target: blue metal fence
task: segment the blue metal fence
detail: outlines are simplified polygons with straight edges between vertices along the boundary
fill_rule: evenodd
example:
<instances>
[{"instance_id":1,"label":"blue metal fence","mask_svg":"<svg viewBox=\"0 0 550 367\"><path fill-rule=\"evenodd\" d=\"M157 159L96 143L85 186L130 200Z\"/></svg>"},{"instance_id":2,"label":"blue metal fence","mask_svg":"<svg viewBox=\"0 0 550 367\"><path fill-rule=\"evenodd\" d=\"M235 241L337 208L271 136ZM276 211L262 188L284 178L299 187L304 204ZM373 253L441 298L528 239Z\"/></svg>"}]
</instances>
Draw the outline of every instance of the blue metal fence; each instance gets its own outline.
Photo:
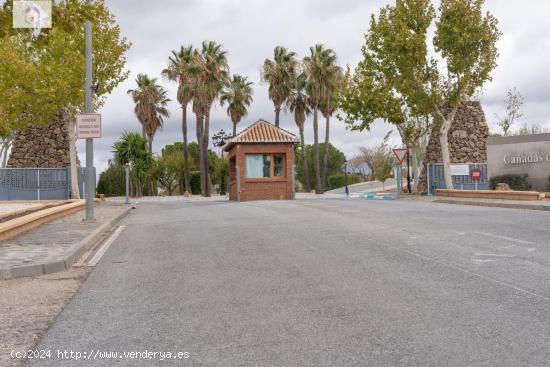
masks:
<instances>
[{"instance_id":1,"label":"blue metal fence","mask_svg":"<svg viewBox=\"0 0 550 367\"><path fill-rule=\"evenodd\" d=\"M471 190L485 190L489 189L488 168L486 163L463 163L469 165L469 173L475 168L479 168L482 172L482 176L480 180L474 180L468 175L452 175L454 189ZM428 195L435 195L436 189L446 189L446 185L444 175L444 169L443 164L438 163L436 164L431 163L427 165L428 177Z\"/></svg>"},{"instance_id":2,"label":"blue metal fence","mask_svg":"<svg viewBox=\"0 0 550 367\"><path fill-rule=\"evenodd\" d=\"M71 198L70 172L69 168L2 168L0 171L0 200L61 200ZM79 168L78 172L78 176L80 196L83 197L84 187L85 168Z\"/></svg>"}]
</instances>

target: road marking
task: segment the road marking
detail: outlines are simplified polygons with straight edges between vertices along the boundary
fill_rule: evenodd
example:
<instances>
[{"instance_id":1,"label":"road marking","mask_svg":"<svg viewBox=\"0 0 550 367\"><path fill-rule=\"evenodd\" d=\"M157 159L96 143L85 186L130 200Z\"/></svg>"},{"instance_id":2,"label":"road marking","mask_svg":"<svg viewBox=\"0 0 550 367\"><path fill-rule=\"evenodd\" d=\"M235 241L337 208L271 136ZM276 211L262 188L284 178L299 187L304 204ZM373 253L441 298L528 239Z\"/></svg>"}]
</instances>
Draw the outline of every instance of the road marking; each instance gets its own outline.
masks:
<instances>
[{"instance_id":1,"label":"road marking","mask_svg":"<svg viewBox=\"0 0 550 367\"><path fill-rule=\"evenodd\" d=\"M539 293L525 289L508 282L503 281L481 274L475 272L457 265L450 263L417 253L416 252L381 242L375 242L374 245L378 244L386 247L391 248L397 251L403 252L416 257L456 270L460 272L468 274L477 277L486 281L494 283L504 287L510 288L519 292L550 302L550 298L542 294L541 295L542 291Z\"/></svg>"},{"instance_id":2,"label":"road marking","mask_svg":"<svg viewBox=\"0 0 550 367\"><path fill-rule=\"evenodd\" d=\"M485 232L478 232L479 234L499 239L526 245L536 245L536 243L529 241L522 240L504 236L497 235Z\"/></svg>"},{"instance_id":3,"label":"road marking","mask_svg":"<svg viewBox=\"0 0 550 367\"><path fill-rule=\"evenodd\" d=\"M472 261L474 262L481 263L494 262L498 260L493 259L474 259Z\"/></svg>"},{"instance_id":4,"label":"road marking","mask_svg":"<svg viewBox=\"0 0 550 367\"><path fill-rule=\"evenodd\" d=\"M494 262L498 260L496 259L485 259L483 258L490 257L497 257L511 258L515 257L515 255L505 254L500 254L480 253L476 253L472 258L472 262L481 263Z\"/></svg>"},{"instance_id":5,"label":"road marking","mask_svg":"<svg viewBox=\"0 0 550 367\"><path fill-rule=\"evenodd\" d=\"M124 230L125 226L119 226L113 234L107 239L103 245L96 253L88 263L88 266L96 266L99 261L106 252L108 249L121 233Z\"/></svg>"},{"instance_id":6,"label":"road marking","mask_svg":"<svg viewBox=\"0 0 550 367\"><path fill-rule=\"evenodd\" d=\"M505 254L499 254L481 253L477 253L473 256L488 257L509 257L507 258L515 257L515 255Z\"/></svg>"}]
</instances>

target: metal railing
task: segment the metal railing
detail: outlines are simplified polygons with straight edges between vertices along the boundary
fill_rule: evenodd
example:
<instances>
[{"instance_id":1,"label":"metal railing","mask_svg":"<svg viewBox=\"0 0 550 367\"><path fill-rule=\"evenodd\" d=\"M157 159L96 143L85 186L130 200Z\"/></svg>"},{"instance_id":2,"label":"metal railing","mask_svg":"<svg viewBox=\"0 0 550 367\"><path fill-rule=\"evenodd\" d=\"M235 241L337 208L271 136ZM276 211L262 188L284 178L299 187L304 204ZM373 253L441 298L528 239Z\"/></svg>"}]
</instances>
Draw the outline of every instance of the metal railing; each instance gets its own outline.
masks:
<instances>
[{"instance_id":1,"label":"metal railing","mask_svg":"<svg viewBox=\"0 0 550 367\"><path fill-rule=\"evenodd\" d=\"M71 198L70 172L69 168L0 168L0 200L61 200ZM79 168L78 172L79 190L82 198L83 190L83 185L85 174L85 168Z\"/></svg>"},{"instance_id":2,"label":"metal railing","mask_svg":"<svg viewBox=\"0 0 550 367\"><path fill-rule=\"evenodd\" d=\"M474 168L479 168L482 173L481 180L475 180L468 175L452 175L454 189L467 190L482 190L489 189L489 183L487 163L462 163L465 165L469 165L469 169L470 173ZM427 177L428 195L435 195L436 189L446 189L443 164L439 163L429 163L427 166Z\"/></svg>"}]
</instances>

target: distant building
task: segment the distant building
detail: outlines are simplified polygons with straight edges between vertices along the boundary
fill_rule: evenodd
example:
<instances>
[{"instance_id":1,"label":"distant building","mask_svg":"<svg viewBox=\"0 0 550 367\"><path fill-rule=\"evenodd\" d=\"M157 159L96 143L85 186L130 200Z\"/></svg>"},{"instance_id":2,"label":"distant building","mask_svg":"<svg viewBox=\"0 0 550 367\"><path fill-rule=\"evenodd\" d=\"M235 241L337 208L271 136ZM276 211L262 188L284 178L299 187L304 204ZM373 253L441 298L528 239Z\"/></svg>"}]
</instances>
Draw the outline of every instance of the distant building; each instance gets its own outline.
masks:
<instances>
[{"instance_id":1,"label":"distant building","mask_svg":"<svg viewBox=\"0 0 550 367\"><path fill-rule=\"evenodd\" d=\"M229 199L236 201L265 200L285 200L294 199L294 146L298 141L295 135L264 120L260 120L247 128L228 142L223 150L228 152L229 166Z\"/></svg>"}]
</instances>

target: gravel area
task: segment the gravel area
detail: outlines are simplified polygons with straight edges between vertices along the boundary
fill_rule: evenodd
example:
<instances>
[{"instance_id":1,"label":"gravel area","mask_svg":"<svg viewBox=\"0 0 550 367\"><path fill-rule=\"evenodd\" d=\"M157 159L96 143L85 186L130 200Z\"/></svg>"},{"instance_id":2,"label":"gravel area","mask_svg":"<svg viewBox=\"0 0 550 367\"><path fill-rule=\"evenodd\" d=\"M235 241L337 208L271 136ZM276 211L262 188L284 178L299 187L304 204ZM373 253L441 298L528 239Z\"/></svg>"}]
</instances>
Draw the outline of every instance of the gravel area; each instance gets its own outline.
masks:
<instances>
[{"instance_id":1,"label":"gravel area","mask_svg":"<svg viewBox=\"0 0 550 367\"><path fill-rule=\"evenodd\" d=\"M68 271L32 278L23 278L4 281L0 281L0 366L5 367L23 366L24 361L11 358L11 352L33 349L55 319L59 313L70 300L80 287L81 283L86 279L90 268L73 268Z\"/></svg>"}]
</instances>

